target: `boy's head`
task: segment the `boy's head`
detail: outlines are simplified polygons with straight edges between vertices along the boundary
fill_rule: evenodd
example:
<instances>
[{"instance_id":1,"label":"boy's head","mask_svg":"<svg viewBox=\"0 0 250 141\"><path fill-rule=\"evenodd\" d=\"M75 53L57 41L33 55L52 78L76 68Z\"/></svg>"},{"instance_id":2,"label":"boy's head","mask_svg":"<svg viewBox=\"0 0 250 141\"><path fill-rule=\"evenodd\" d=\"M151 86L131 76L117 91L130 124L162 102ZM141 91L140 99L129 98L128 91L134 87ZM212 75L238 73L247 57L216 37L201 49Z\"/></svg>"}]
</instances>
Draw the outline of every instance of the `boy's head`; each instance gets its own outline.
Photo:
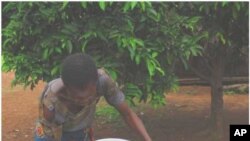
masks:
<instances>
[{"instance_id":1,"label":"boy's head","mask_svg":"<svg viewBox=\"0 0 250 141\"><path fill-rule=\"evenodd\" d=\"M81 89L86 87L87 85L91 84L95 84L97 80L97 69L95 63L92 58L88 55L83 53L77 53L67 57L63 62L61 68L61 75L63 82L66 86L69 86Z\"/></svg>"}]
</instances>

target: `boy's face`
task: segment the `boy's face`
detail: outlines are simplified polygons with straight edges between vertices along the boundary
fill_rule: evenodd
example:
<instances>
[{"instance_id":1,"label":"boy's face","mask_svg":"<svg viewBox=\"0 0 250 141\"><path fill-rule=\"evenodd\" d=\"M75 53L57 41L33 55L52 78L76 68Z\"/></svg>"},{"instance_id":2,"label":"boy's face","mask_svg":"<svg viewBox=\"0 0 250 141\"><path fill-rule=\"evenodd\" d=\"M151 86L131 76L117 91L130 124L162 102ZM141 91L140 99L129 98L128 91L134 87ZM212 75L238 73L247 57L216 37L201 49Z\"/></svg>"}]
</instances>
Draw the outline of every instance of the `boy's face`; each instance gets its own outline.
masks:
<instances>
[{"instance_id":1,"label":"boy's face","mask_svg":"<svg viewBox=\"0 0 250 141\"><path fill-rule=\"evenodd\" d=\"M72 87L67 86L66 89L66 97L64 97L67 101L71 103L72 105L85 106L93 102L97 99L96 89L96 85L90 84L88 86L83 89L79 89Z\"/></svg>"}]
</instances>

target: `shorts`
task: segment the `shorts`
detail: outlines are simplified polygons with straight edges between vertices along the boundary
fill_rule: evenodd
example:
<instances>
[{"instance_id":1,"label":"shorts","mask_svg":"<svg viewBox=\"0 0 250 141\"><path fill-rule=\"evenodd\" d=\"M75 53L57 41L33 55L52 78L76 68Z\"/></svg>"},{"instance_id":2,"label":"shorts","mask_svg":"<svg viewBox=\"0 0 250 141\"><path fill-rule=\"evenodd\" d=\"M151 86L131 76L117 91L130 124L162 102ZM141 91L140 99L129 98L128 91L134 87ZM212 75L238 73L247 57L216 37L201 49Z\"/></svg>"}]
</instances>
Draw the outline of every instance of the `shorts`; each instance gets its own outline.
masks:
<instances>
[{"instance_id":1,"label":"shorts","mask_svg":"<svg viewBox=\"0 0 250 141\"><path fill-rule=\"evenodd\" d=\"M82 128L81 130L70 132L63 132L62 134L61 141L89 141L89 138L88 133L84 132L84 131ZM40 130L36 130L35 137L34 136L34 141L55 141L51 136L47 136L43 134L42 135Z\"/></svg>"}]
</instances>

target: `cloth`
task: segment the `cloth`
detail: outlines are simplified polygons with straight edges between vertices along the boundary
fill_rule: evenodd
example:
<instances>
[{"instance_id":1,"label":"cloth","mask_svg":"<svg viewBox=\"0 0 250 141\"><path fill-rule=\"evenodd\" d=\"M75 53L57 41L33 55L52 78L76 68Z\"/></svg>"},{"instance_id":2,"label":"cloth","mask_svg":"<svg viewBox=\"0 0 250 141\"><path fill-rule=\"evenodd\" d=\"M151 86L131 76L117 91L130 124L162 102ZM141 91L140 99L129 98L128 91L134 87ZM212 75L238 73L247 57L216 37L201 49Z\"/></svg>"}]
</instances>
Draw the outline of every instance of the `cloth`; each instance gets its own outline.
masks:
<instances>
[{"instance_id":1,"label":"cloth","mask_svg":"<svg viewBox=\"0 0 250 141\"><path fill-rule=\"evenodd\" d=\"M96 86L97 92L97 97L90 104L86 106L79 112L75 114L68 110L68 109L58 98L58 93L64 86L62 79L58 78L48 83L41 95L40 99L39 118L36 124L40 124L42 127L44 135L48 138L48 137L57 138L58 141L61 136L64 136L64 133L77 131L90 128L92 124L94 117L96 105L100 97L104 96L107 102L111 105L115 107L119 104L124 101L125 97L117 85L107 74L103 69L98 69L98 78ZM55 113L54 119L51 121L47 121L43 116L43 108L44 106L51 111ZM36 129L36 135L38 130Z\"/></svg>"}]
</instances>

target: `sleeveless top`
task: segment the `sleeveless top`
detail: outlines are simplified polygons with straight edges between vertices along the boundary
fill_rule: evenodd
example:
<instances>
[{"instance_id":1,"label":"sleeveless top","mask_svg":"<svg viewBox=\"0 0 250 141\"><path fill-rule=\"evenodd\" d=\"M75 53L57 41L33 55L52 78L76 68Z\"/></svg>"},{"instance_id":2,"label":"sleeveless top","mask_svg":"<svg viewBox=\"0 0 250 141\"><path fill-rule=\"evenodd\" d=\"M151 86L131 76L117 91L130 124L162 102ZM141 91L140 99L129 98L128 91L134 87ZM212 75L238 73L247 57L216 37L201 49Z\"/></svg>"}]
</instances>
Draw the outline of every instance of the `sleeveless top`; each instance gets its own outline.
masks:
<instances>
[{"instance_id":1,"label":"sleeveless top","mask_svg":"<svg viewBox=\"0 0 250 141\"><path fill-rule=\"evenodd\" d=\"M125 98L124 95L117 85L106 73L103 69L98 69L98 78L96 86L98 96L96 98L93 102L86 106L79 112L75 114L69 111L69 110L58 98L56 94L61 90L64 86L62 79L60 78L55 79L48 83L40 96L39 115L38 123L43 126L44 134L47 135L57 137L55 136L60 136L61 132L71 132L83 129L87 129L91 127L94 117L97 102L100 97L104 96L107 102L111 105L115 107L119 104L124 101ZM46 106L47 109L54 112L54 119L50 122L45 119L43 115L43 106Z\"/></svg>"}]
</instances>

